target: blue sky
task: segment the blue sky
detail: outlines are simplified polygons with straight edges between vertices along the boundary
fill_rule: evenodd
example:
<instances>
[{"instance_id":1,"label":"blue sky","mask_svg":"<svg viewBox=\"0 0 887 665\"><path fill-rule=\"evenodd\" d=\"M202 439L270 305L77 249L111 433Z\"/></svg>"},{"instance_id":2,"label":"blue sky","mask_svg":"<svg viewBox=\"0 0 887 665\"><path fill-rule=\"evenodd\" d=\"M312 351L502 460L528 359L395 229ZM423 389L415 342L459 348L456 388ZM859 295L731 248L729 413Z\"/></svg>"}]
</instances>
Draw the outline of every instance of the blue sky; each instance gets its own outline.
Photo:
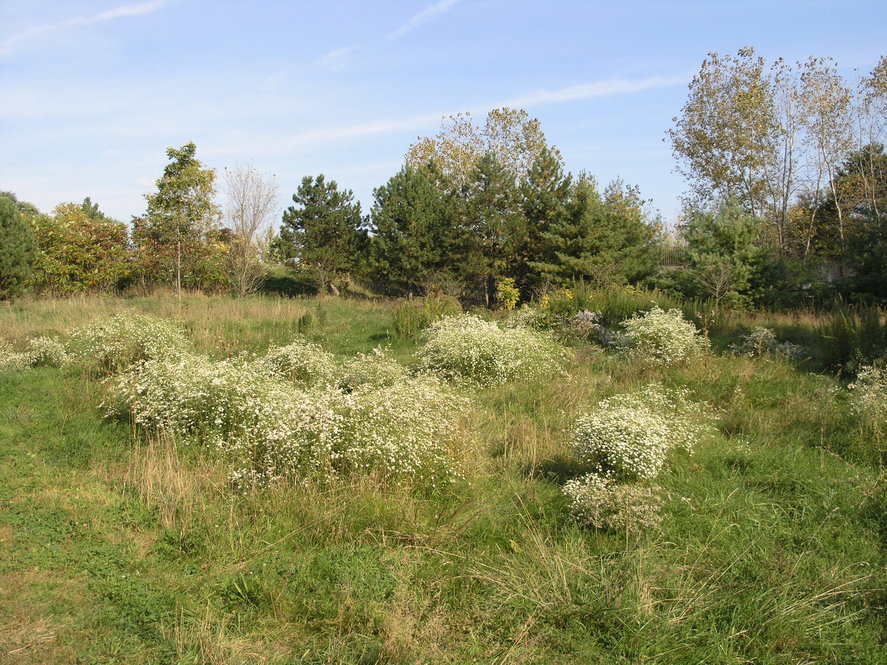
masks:
<instances>
[{"instance_id":1,"label":"blue sky","mask_svg":"<svg viewBox=\"0 0 887 665\"><path fill-rule=\"evenodd\" d=\"M10 190L48 212L58 203L91 197L107 213L124 221L145 211L144 198L164 169L166 148L195 141L201 161L217 170L243 162L278 178L282 211L303 176L323 173L352 190L368 211L373 191L399 169L407 148L420 136L436 134L442 116L466 110L481 118L490 108L520 106L539 119L549 142L561 149L568 171L589 171L602 185L617 177L637 186L670 223L680 211L679 196L686 190L664 138L687 95L687 85L709 51L728 53L750 44L768 59L804 60L811 55L834 57L849 78L855 69L867 74L887 48L887 1L729 1L433 0L343 1L251 0L0 0L0 190Z\"/></svg>"}]
</instances>

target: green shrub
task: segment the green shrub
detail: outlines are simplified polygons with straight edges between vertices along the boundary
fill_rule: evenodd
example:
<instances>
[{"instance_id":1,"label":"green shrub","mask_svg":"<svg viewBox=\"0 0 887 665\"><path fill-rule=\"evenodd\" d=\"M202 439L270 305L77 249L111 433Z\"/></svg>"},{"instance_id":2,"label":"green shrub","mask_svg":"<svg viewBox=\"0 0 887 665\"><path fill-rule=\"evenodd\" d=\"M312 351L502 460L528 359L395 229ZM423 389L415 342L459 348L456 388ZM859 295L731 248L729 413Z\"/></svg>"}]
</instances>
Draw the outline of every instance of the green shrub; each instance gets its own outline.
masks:
<instances>
[{"instance_id":1,"label":"green shrub","mask_svg":"<svg viewBox=\"0 0 887 665\"><path fill-rule=\"evenodd\" d=\"M734 355L745 355L751 357L767 357L780 358L791 361L799 361L807 356L805 348L790 342L780 342L773 330L765 327L757 326L747 333L738 343L731 345L730 350Z\"/></svg>"},{"instance_id":2,"label":"green shrub","mask_svg":"<svg viewBox=\"0 0 887 665\"><path fill-rule=\"evenodd\" d=\"M555 371L565 358L565 350L545 334L526 328L501 328L493 322L486 321L474 315L443 318L429 328L426 342L418 352L420 369L433 372L447 379L460 379L483 385L496 385L515 379L537 378Z\"/></svg>"}]
</instances>

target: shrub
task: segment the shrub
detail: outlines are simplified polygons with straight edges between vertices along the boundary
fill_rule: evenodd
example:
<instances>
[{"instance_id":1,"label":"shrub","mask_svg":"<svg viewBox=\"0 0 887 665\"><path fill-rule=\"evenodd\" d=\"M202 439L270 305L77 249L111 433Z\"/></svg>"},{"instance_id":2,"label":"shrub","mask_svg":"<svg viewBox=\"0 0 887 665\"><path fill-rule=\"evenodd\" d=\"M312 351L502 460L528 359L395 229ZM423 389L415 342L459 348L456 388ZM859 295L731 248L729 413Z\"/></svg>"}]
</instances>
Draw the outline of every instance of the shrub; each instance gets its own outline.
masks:
<instances>
[{"instance_id":1,"label":"shrub","mask_svg":"<svg viewBox=\"0 0 887 665\"><path fill-rule=\"evenodd\" d=\"M858 370L856 380L848 386L851 394L850 402L852 410L859 416L875 423L887 423L887 368L875 365L863 366Z\"/></svg>"},{"instance_id":2,"label":"shrub","mask_svg":"<svg viewBox=\"0 0 887 665\"><path fill-rule=\"evenodd\" d=\"M345 392L351 392L356 389L366 386L387 387L406 380L408 376L406 368L395 360L386 352L376 347L368 354L361 354L343 364L339 371L337 386Z\"/></svg>"},{"instance_id":3,"label":"shrub","mask_svg":"<svg viewBox=\"0 0 887 665\"><path fill-rule=\"evenodd\" d=\"M188 348L188 341L181 327L169 321L144 316L130 311L116 315L96 323L75 329L72 334L72 345L76 357L109 372L118 370L144 360L178 355Z\"/></svg>"},{"instance_id":4,"label":"shrub","mask_svg":"<svg viewBox=\"0 0 887 665\"><path fill-rule=\"evenodd\" d=\"M325 351L318 345L301 338L283 347L270 347L264 356L255 362L256 370L305 386L328 383L332 381L337 369L337 365L333 355Z\"/></svg>"},{"instance_id":5,"label":"shrub","mask_svg":"<svg viewBox=\"0 0 887 665\"><path fill-rule=\"evenodd\" d=\"M730 350L734 355L746 355L750 357L764 357L769 356L794 361L802 360L806 355L804 348L789 342L779 342L774 331L768 328L759 326L754 328L736 344L731 345Z\"/></svg>"},{"instance_id":6,"label":"shrub","mask_svg":"<svg viewBox=\"0 0 887 665\"><path fill-rule=\"evenodd\" d=\"M426 344L418 351L420 370L432 371L447 379L463 379L482 385L496 385L518 378L526 379L541 376L554 371L565 357L565 351L545 334L524 328L503 329L474 315L467 315L459 317L447 317L429 327Z\"/></svg>"},{"instance_id":7,"label":"shrub","mask_svg":"<svg viewBox=\"0 0 887 665\"><path fill-rule=\"evenodd\" d=\"M619 485L609 479L593 474L589 474L567 482L562 489L570 501L569 512L580 524L598 529L635 533L659 527L662 520L661 509L663 501L659 495L660 490L658 486L647 487L636 485Z\"/></svg>"},{"instance_id":8,"label":"shrub","mask_svg":"<svg viewBox=\"0 0 887 665\"><path fill-rule=\"evenodd\" d=\"M69 361L69 356L64 345L59 341L53 338L42 336L41 337L33 338L28 341L28 347L26 353L30 366L43 366L64 367Z\"/></svg>"},{"instance_id":9,"label":"shrub","mask_svg":"<svg viewBox=\"0 0 887 665\"><path fill-rule=\"evenodd\" d=\"M657 384L651 384L641 391L613 396L598 403L595 410L577 419L572 440L572 448L578 460L598 475L618 480L650 479L656 476L665 463L668 452L674 448L692 449L701 437L709 431L708 423L710 418L706 405L692 402L686 390L668 390Z\"/></svg>"},{"instance_id":10,"label":"shrub","mask_svg":"<svg viewBox=\"0 0 887 665\"><path fill-rule=\"evenodd\" d=\"M56 339L42 336L28 340L27 349L23 352L17 352L6 342L0 340L0 370L9 370L20 371L33 366L47 366L62 367L68 363L69 357L64 345Z\"/></svg>"},{"instance_id":11,"label":"shrub","mask_svg":"<svg viewBox=\"0 0 887 665\"><path fill-rule=\"evenodd\" d=\"M497 285L497 300L502 308L509 311L514 310L520 298L520 290L516 287L514 278L502 278Z\"/></svg>"},{"instance_id":12,"label":"shrub","mask_svg":"<svg viewBox=\"0 0 887 665\"><path fill-rule=\"evenodd\" d=\"M311 391L303 390L275 376L258 371L255 363L232 360L213 362L201 356L184 354L145 361L110 379L109 415L127 410L135 423L150 429L170 432L183 440L200 443L226 454L234 465L233 481L238 485L264 484L288 478L325 478L338 473L373 473L386 478L436 482L458 474L458 465L450 454L462 401L430 377L412 379L382 387L366 385L347 394L331 387Z\"/></svg>"},{"instance_id":13,"label":"shrub","mask_svg":"<svg viewBox=\"0 0 887 665\"><path fill-rule=\"evenodd\" d=\"M660 365L670 365L678 363L698 354L706 348L707 344L693 324L685 320L679 310L675 309L664 311L657 306L645 313L635 315L622 323L624 331L622 343L631 355L638 357L647 362Z\"/></svg>"}]
</instances>

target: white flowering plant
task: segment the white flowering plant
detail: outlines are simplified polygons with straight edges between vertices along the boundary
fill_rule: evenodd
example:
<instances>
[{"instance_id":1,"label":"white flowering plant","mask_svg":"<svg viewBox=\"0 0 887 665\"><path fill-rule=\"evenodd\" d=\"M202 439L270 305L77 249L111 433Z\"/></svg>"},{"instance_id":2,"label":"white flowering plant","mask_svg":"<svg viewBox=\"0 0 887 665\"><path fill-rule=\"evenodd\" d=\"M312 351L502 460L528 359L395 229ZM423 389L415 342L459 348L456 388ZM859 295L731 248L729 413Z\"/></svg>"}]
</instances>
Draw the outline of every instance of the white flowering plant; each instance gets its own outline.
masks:
<instances>
[{"instance_id":1,"label":"white flowering plant","mask_svg":"<svg viewBox=\"0 0 887 665\"><path fill-rule=\"evenodd\" d=\"M188 349L189 343L182 327L170 321L146 316L128 311L73 330L70 343L76 357L109 373L119 370L139 361L155 358L172 357Z\"/></svg>"},{"instance_id":2,"label":"white flowering plant","mask_svg":"<svg viewBox=\"0 0 887 665\"><path fill-rule=\"evenodd\" d=\"M501 328L493 322L486 321L474 315L445 318L431 325L427 332L426 342L418 353L420 370L433 372L449 380L462 380L485 386L501 384L512 380L537 378L556 371L566 359L566 351L546 334L526 328Z\"/></svg>"},{"instance_id":3,"label":"white flowering plant","mask_svg":"<svg viewBox=\"0 0 887 665\"><path fill-rule=\"evenodd\" d=\"M599 402L594 410L577 418L572 439L572 448L577 459L594 473L603 477L621 481L653 478L659 473L672 449L681 448L690 451L705 436L711 433L711 409L705 404L692 401L687 390L667 389L655 383L638 392L616 395Z\"/></svg>"},{"instance_id":4,"label":"white flowering plant","mask_svg":"<svg viewBox=\"0 0 887 665\"><path fill-rule=\"evenodd\" d=\"M108 415L127 411L135 423L150 429L171 432L182 440L203 444L226 454L235 468L233 479L237 485L264 484L288 478L322 478L341 473L371 473L390 479L435 482L460 475L458 457L450 452L462 444L456 435L464 402L432 377L419 377L383 386L366 384L347 393L332 386L304 388L260 369L255 363L239 360L212 361L202 356L185 353L176 356L146 360L107 380L110 392Z\"/></svg>"},{"instance_id":5,"label":"white flowering plant","mask_svg":"<svg viewBox=\"0 0 887 665\"><path fill-rule=\"evenodd\" d=\"M294 339L289 345L280 347L274 346L269 348L264 355L255 362L255 368L259 371L288 380L303 386L324 385L332 382L337 372L337 364L333 355L325 351L318 345L308 341L303 338Z\"/></svg>"},{"instance_id":6,"label":"white flowering plant","mask_svg":"<svg viewBox=\"0 0 887 665\"><path fill-rule=\"evenodd\" d=\"M408 373L406 368L392 357L389 352L379 348L374 348L369 354L360 353L355 357L344 362L339 368L336 385L345 392L350 392L366 386L387 387L400 383L408 379Z\"/></svg>"},{"instance_id":7,"label":"white flowering plant","mask_svg":"<svg viewBox=\"0 0 887 665\"><path fill-rule=\"evenodd\" d=\"M638 533L659 527L662 520L661 510L663 503L658 486L646 486L631 484L618 484L611 479L594 474L588 474L565 483L563 491L570 501L569 510L573 518L582 525L602 530L630 533Z\"/></svg>"},{"instance_id":8,"label":"white flowering plant","mask_svg":"<svg viewBox=\"0 0 887 665\"><path fill-rule=\"evenodd\" d=\"M646 312L636 314L621 323L624 332L619 341L629 354L655 365L673 365L698 355L707 348L707 342L692 323L684 319L680 310L674 309L666 311L657 306Z\"/></svg>"},{"instance_id":9,"label":"white flowering plant","mask_svg":"<svg viewBox=\"0 0 887 665\"><path fill-rule=\"evenodd\" d=\"M851 408L856 415L866 419L880 426L887 422L887 366L874 364L862 366L857 372L855 380L848 385Z\"/></svg>"},{"instance_id":10,"label":"white flowering plant","mask_svg":"<svg viewBox=\"0 0 887 665\"><path fill-rule=\"evenodd\" d=\"M6 369L19 371L36 366L63 367L68 364L70 358L64 344L55 338L41 336L28 340L26 350L18 353L8 342L0 341L0 370Z\"/></svg>"},{"instance_id":11,"label":"white flowering plant","mask_svg":"<svg viewBox=\"0 0 887 665\"><path fill-rule=\"evenodd\" d=\"M791 361L800 361L807 355L804 348L789 342L780 342L773 330L765 327L756 326L741 338L739 342L730 346L730 351L735 355L745 355L751 357L767 357L780 358Z\"/></svg>"}]
</instances>

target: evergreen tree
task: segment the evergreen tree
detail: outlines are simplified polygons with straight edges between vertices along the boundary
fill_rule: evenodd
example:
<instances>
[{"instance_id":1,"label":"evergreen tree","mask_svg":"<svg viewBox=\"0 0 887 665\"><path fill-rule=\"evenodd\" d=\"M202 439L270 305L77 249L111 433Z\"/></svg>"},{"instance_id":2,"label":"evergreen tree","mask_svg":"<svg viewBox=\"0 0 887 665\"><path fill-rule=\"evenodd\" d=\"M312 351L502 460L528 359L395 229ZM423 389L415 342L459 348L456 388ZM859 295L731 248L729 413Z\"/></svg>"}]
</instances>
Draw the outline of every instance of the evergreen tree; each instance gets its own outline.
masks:
<instances>
[{"instance_id":1,"label":"evergreen tree","mask_svg":"<svg viewBox=\"0 0 887 665\"><path fill-rule=\"evenodd\" d=\"M487 153L479 162L471 174L464 190L460 212L459 236L463 239L460 265L467 283L479 285L486 306L490 307L498 279L508 274L509 264L517 249L524 226L515 174L499 162L493 153Z\"/></svg>"},{"instance_id":2,"label":"evergreen tree","mask_svg":"<svg viewBox=\"0 0 887 665\"><path fill-rule=\"evenodd\" d=\"M545 238L553 226L561 222L565 214L571 187L571 175L564 175L561 163L556 154L548 149L543 149L535 160L521 189L523 221L517 240L514 264L511 270L511 275L526 297L532 289L542 284L543 277L536 266L541 263L550 264L557 262L556 256L549 254L552 248Z\"/></svg>"},{"instance_id":3,"label":"evergreen tree","mask_svg":"<svg viewBox=\"0 0 887 665\"><path fill-rule=\"evenodd\" d=\"M422 170L406 165L383 186L374 190L375 202L372 211L372 234L370 248L370 268L373 278L386 291L397 294L421 294L429 288L456 277L456 259L460 251L460 243L456 230L453 198L434 175L440 172L433 165Z\"/></svg>"},{"instance_id":4,"label":"evergreen tree","mask_svg":"<svg viewBox=\"0 0 887 665\"><path fill-rule=\"evenodd\" d=\"M363 229L363 220L359 203L353 201L352 190L339 190L335 180L327 181L322 173L315 178L307 175L292 198L296 205L288 208L283 215L283 223L276 243L277 253L285 260L289 260L317 274L323 292L336 276L352 272L358 264L359 255L365 243L366 234Z\"/></svg>"},{"instance_id":5,"label":"evergreen tree","mask_svg":"<svg viewBox=\"0 0 887 665\"><path fill-rule=\"evenodd\" d=\"M36 249L34 234L30 224L19 211L18 203L14 196L5 192L0 192L0 299L6 299L20 294L31 271L32 260Z\"/></svg>"}]
</instances>

